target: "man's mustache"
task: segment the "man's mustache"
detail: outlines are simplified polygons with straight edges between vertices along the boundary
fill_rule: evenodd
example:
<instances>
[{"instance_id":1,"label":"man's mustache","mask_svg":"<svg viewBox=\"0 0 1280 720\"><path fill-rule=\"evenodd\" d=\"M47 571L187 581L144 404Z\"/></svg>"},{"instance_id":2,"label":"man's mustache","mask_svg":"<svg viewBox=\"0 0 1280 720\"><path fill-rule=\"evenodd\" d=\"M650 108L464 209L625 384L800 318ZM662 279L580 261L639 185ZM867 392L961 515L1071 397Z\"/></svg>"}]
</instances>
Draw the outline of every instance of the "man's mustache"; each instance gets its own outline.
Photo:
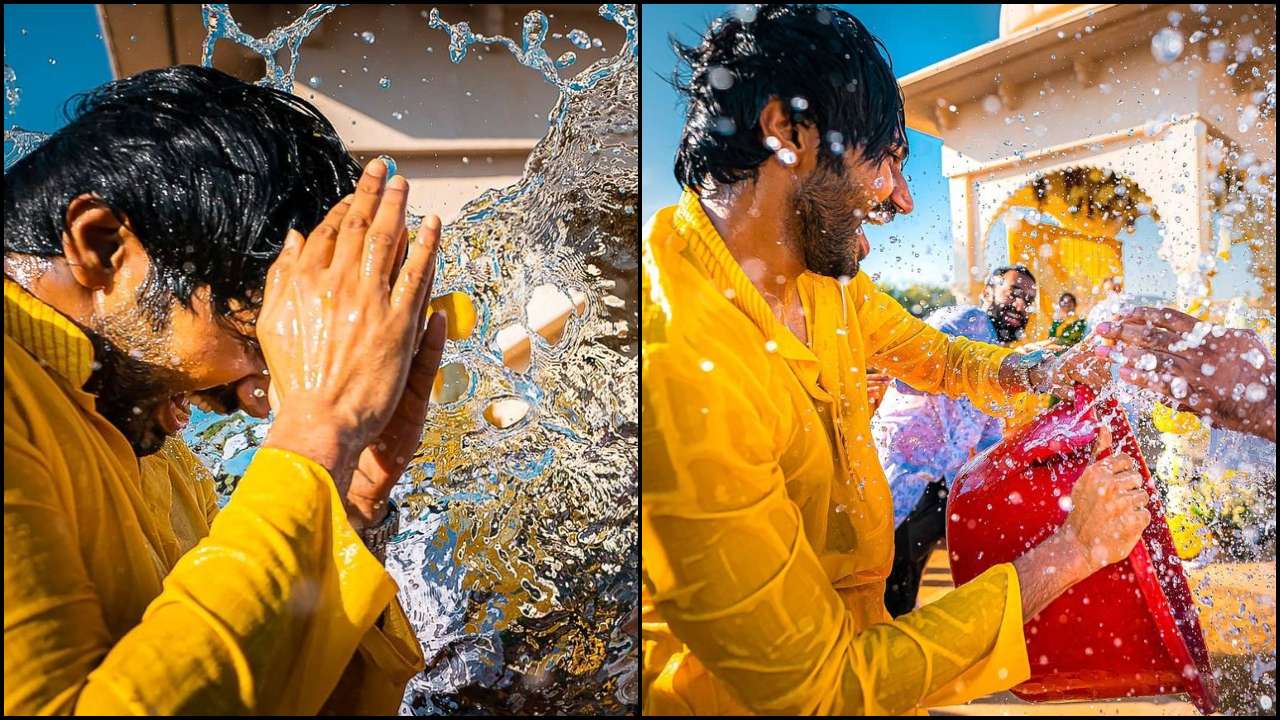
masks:
<instances>
[{"instance_id":1,"label":"man's mustache","mask_svg":"<svg viewBox=\"0 0 1280 720\"><path fill-rule=\"evenodd\" d=\"M867 215L867 219L874 224L886 224L892 221L896 216L898 209L895 203L891 200L886 200L873 208Z\"/></svg>"}]
</instances>

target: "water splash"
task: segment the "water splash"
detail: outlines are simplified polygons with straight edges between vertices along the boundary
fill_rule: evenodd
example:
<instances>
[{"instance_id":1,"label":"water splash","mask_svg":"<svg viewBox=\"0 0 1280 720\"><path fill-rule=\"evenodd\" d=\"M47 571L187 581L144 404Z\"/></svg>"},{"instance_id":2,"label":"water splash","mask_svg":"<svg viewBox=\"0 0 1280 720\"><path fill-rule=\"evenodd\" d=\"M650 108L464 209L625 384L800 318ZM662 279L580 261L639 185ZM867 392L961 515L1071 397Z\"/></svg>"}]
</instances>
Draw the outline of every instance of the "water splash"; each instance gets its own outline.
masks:
<instances>
[{"instance_id":1,"label":"water splash","mask_svg":"<svg viewBox=\"0 0 1280 720\"><path fill-rule=\"evenodd\" d=\"M428 671L410 680L401 712L532 712L614 714L638 709L638 490L637 205L637 51L635 6L602 5L598 13L625 32L619 52L570 77L560 74L577 60L571 53L553 61L543 48L549 25L546 14L535 10L525 15L521 41L473 34L466 23L448 24L437 9L429 13L428 27L449 33L451 62L461 63L474 44L502 46L560 91L544 137L533 150L518 183L486 192L463 207L460 219L443 228L435 293L463 292L476 308L476 326L469 337L448 343L441 366L455 366L461 391L432 408L421 448L393 495L403 508L401 531L389 549L387 564L427 656ZM206 6L205 64L217 39L226 38L263 55L269 69L260 83L291 92L302 41L336 5L315 5L300 19L258 41L241 32L224 4ZM186 437L229 490L252 456L266 426L239 416L225 419L196 414ZM577 299L554 341L544 335L531 306L538 287ZM524 414L508 424L487 420L495 402L521 407ZM510 360L512 337L523 338L528 358L524 365ZM275 64L274 53L290 48L288 68ZM416 233L422 215L410 213L409 230Z\"/></svg>"},{"instance_id":2,"label":"water splash","mask_svg":"<svg viewBox=\"0 0 1280 720\"><path fill-rule=\"evenodd\" d=\"M274 28L265 38L256 38L243 31L233 17L228 4L203 4L202 15L207 34L203 44L202 65L212 68L213 52L218 40L225 39L245 47L263 58L266 64L266 74L256 84L269 86L285 92L292 92L301 46L305 40L320 24L326 16L341 6L337 4L319 4L310 6L302 15L287 26ZM289 51L287 68L281 66L277 59L277 54L287 47Z\"/></svg>"},{"instance_id":3,"label":"water splash","mask_svg":"<svg viewBox=\"0 0 1280 720\"><path fill-rule=\"evenodd\" d=\"M5 127L3 136L5 149L4 168L6 172L17 162L28 154L50 136L46 133L28 131L14 125ZM6 63L4 67L4 81L5 101L7 106L6 117L14 115L21 100L21 90L17 83L17 77L13 68Z\"/></svg>"},{"instance_id":4,"label":"water splash","mask_svg":"<svg viewBox=\"0 0 1280 720\"><path fill-rule=\"evenodd\" d=\"M571 95L589 90L598 82L616 72L623 65L634 62L637 52L637 28L635 12L630 5L606 4L599 7L599 15L623 28L625 35L623 47L612 59L597 63L586 71L570 78L561 77L560 72L576 62L576 54L569 52L554 61L542 46L548 36L548 18L542 11L531 11L524 17L520 44L504 36L475 35L466 21L451 24L442 19L439 9L433 8L428 19L429 27L446 31L450 35L449 55L454 64L461 62L470 48L477 44L489 46L497 45L507 48L520 64L538 71L550 83L560 89L562 95ZM559 117L551 120L552 125L564 118Z\"/></svg>"}]
</instances>

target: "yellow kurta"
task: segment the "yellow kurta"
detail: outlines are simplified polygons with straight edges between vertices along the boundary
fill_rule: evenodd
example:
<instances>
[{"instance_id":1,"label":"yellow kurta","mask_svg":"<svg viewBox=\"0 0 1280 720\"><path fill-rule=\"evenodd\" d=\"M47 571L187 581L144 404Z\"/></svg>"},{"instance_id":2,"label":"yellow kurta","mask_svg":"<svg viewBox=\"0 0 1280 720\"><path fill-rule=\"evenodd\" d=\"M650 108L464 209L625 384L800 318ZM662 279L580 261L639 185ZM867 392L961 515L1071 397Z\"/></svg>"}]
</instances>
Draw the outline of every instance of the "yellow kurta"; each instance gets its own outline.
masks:
<instances>
[{"instance_id":1,"label":"yellow kurta","mask_svg":"<svg viewBox=\"0 0 1280 720\"><path fill-rule=\"evenodd\" d=\"M728 251L694 196L686 191L678 206L661 210L645 228L643 252L642 505L643 704L648 714L891 714L959 702L1010 687L1029 677L1017 576L1011 565L999 565L935 603L891 622L882 601L893 553L892 500L871 439L865 377L870 364L927 391L964 394L988 406L1007 400L997 382L997 369L1009 350L942 334L911 316L861 273L843 289L837 281L808 273L799 279L811 349L779 322Z\"/></svg>"},{"instance_id":2,"label":"yellow kurta","mask_svg":"<svg viewBox=\"0 0 1280 720\"><path fill-rule=\"evenodd\" d=\"M161 451L138 462L124 436L94 410L95 397L81 389L91 373L92 347L87 337L69 320L6 279L4 319L4 704L5 714L317 714L389 714L397 711L406 681L424 665L420 647L396 598L396 584L353 532L328 471L301 456L272 448L259 451L240 483L232 503L218 513L211 476L179 439L170 439Z\"/></svg>"}]
</instances>

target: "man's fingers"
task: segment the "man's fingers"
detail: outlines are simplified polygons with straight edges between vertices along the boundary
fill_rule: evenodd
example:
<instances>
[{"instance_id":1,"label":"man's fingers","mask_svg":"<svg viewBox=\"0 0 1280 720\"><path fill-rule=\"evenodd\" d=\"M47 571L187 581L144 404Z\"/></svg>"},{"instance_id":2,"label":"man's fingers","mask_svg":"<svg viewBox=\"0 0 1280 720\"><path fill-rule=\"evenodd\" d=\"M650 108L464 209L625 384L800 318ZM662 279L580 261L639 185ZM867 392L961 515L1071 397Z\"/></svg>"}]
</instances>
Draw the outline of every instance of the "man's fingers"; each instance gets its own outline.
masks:
<instances>
[{"instance_id":1,"label":"man's fingers","mask_svg":"<svg viewBox=\"0 0 1280 720\"><path fill-rule=\"evenodd\" d=\"M343 271L349 268L354 268L361 261L367 235L380 202L388 168L381 159L375 159L369 163L359 181L351 205L341 223L330 266Z\"/></svg>"},{"instance_id":2,"label":"man's fingers","mask_svg":"<svg viewBox=\"0 0 1280 720\"><path fill-rule=\"evenodd\" d=\"M354 196L347 195L330 209L319 225L311 232L310 237L303 248L300 257L300 264L305 267L312 268L323 268L329 265L342 220L349 209Z\"/></svg>"},{"instance_id":3,"label":"man's fingers","mask_svg":"<svg viewBox=\"0 0 1280 720\"><path fill-rule=\"evenodd\" d=\"M447 317L445 311L436 311L429 319L418 355L415 359L415 369L427 374L429 380L433 379L440 364L447 335Z\"/></svg>"},{"instance_id":4,"label":"man's fingers","mask_svg":"<svg viewBox=\"0 0 1280 720\"><path fill-rule=\"evenodd\" d=\"M1120 345L1113 350L1111 358L1122 366L1145 372L1154 371L1161 373L1172 373L1176 375L1186 375L1191 369L1186 359L1182 356L1165 352L1160 349L1151 349L1126 345ZM1201 354L1197 351L1193 354L1197 357Z\"/></svg>"},{"instance_id":5,"label":"man's fingers","mask_svg":"<svg viewBox=\"0 0 1280 720\"><path fill-rule=\"evenodd\" d=\"M434 279L434 268L441 227L440 219L433 214L424 218L418 233L417 242L412 243L402 271L396 279L392 294L392 305L411 314L415 323L420 323L424 305Z\"/></svg>"},{"instance_id":6,"label":"man's fingers","mask_svg":"<svg viewBox=\"0 0 1280 720\"><path fill-rule=\"evenodd\" d=\"M1124 343L1149 350L1165 350L1181 339L1181 333L1173 332L1144 320L1125 319L1119 326L1119 333L1112 338Z\"/></svg>"},{"instance_id":7,"label":"man's fingers","mask_svg":"<svg viewBox=\"0 0 1280 720\"><path fill-rule=\"evenodd\" d=\"M407 201L408 183L402 176L396 176L389 181L365 239L361 270L362 276L377 286L390 287L389 277L398 260L396 256L405 227L405 209Z\"/></svg>"},{"instance_id":8,"label":"man's fingers","mask_svg":"<svg viewBox=\"0 0 1280 720\"><path fill-rule=\"evenodd\" d=\"M1105 423L1099 423L1098 427L1099 431L1097 436L1094 441L1091 458L1096 461L1100 456L1112 447L1112 435L1109 429Z\"/></svg>"}]
</instances>

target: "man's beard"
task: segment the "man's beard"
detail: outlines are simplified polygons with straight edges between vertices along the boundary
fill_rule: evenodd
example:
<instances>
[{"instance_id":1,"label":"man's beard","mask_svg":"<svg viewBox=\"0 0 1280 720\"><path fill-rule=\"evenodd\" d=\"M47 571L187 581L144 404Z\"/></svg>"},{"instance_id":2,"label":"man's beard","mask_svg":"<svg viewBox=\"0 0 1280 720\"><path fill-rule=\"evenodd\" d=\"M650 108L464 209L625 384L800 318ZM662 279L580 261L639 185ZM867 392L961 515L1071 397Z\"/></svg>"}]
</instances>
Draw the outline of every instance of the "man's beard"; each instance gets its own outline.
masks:
<instances>
[{"instance_id":1,"label":"man's beard","mask_svg":"<svg viewBox=\"0 0 1280 720\"><path fill-rule=\"evenodd\" d=\"M124 350L107 336L119 337L119 333L107 331L101 323L97 330L83 328L94 348L95 368L85 386L85 390L96 395L96 410L123 434L137 456L142 457L153 454L161 449L167 437L166 431L156 420L156 410L162 404L170 401L181 381L180 376L175 371L147 360L146 356L153 353Z\"/></svg>"},{"instance_id":2,"label":"man's beard","mask_svg":"<svg viewBox=\"0 0 1280 720\"><path fill-rule=\"evenodd\" d=\"M997 339L1002 343L1010 343L1019 340L1022 336L1026 326L1026 320L1020 325L1014 325L1010 324L1004 319L1003 314L1004 310L1002 306L995 306L987 312L994 328Z\"/></svg>"},{"instance_id":3,"label":"man's beard","mask_svg":"<svg viewBox=\"0 0 1280 720\"><path fill-rule=\"evenodd\" d=\"M803 252L806 267L811 271L831 278L852 278L858 273L860 260L857 242L865 212L859 209L870 207L870 201L859 193L842 173L828 168L825 163L819 162L813 173L801 181L789 200L790 208L788 227L791 242Z\"/></svg>"}]
</instances>

